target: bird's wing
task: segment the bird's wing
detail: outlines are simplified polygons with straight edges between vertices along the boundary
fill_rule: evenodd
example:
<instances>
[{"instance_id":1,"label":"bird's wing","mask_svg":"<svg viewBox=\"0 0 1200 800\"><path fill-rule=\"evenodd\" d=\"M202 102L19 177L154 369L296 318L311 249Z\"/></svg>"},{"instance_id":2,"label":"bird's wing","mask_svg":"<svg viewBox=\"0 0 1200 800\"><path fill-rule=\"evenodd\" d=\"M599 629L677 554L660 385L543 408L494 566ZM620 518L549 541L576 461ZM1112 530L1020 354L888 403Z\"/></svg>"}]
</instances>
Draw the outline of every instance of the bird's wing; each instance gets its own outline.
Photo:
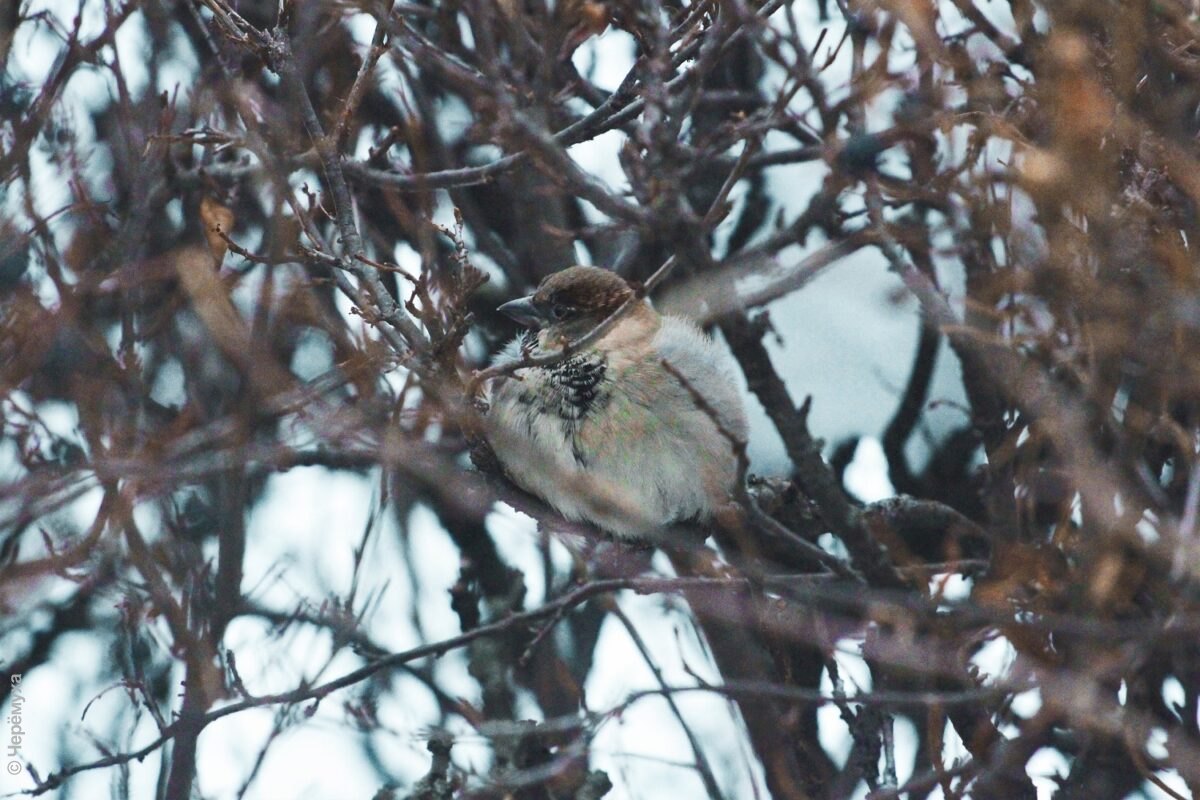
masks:
<instances>
[{"instance_id":1,"label":"bird's wing","mask_svg":"<svg viewBox=\"0 0 1200 800\"><path fill-rule=\"evenodd\" d=\"M734 434L744 438L746 431L745 416L735 380L730 356L723 348L690 321L680 317L664 316L655 344L658 355L675 369L693 390L700 393L716 411L724 424Z\"/></svg>"}]
</instances>

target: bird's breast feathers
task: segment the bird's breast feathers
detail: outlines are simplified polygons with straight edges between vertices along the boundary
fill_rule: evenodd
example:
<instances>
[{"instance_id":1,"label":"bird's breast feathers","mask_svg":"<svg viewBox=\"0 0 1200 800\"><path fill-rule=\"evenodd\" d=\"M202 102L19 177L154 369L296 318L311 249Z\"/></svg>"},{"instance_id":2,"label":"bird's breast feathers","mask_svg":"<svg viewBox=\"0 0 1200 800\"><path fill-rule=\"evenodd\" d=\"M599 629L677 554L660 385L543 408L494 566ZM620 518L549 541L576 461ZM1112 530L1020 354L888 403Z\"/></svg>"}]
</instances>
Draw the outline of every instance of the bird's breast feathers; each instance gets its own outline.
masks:
<instances>
[{"instance_id":1,"label":"bird's breast feathers","mask_svg":"<svg viewBox=\"0 0 1200 800\"><path fill-rule=\"evenodd\" d=\"M725 356L711 340L687 321L666 317L650 335L634 341L619 325L612 331L622 347L608 348L605 341L549 366L523 369L493 388L488 423L490 441L510 477L525 489L541 496L567 517L591 521L619 535L641 536L645 529L683 519L710 516L714 505L730 493L737 475L732 443L711 418L715 412L727 432L744 438L745 424L737 392L720 366ZM501 356L516 359L532 342L519 336ZM695 402L699 392L708 408ZM665 359L677 375L661 366Z\"/></svg>"}]
</instances>

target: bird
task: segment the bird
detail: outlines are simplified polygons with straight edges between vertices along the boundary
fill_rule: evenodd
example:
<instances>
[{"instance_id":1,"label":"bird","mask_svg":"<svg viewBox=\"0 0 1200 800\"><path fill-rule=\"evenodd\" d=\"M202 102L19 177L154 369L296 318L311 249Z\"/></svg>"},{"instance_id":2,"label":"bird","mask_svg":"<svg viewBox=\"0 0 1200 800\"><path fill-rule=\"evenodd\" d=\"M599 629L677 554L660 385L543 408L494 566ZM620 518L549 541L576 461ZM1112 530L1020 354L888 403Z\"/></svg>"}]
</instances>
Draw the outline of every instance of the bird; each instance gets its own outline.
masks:
<instances>
[{"instance_id":1,"label":"bird","mask_svg":"<svg viewBox=\"0 0 1200 800\"><path fill-rule=\"evenodd\" d=\"M688 318L660 314L618 274L600 267L573 266L545 277L533 294L503 303L497 310L526 327L496 357L494 364L524 364L529 356L545 356L578 342L629 301L630 307L595 340L567 350L565 356L548 364L520 366L493 382L489 392L483 432L506 476L519 487L540 498L569 520L588 522L619 540L661 541L670 525L711 520L734 497L741 475L739 453L748 435L745 411L724 350Z\"/></svg>"}]
</instances>

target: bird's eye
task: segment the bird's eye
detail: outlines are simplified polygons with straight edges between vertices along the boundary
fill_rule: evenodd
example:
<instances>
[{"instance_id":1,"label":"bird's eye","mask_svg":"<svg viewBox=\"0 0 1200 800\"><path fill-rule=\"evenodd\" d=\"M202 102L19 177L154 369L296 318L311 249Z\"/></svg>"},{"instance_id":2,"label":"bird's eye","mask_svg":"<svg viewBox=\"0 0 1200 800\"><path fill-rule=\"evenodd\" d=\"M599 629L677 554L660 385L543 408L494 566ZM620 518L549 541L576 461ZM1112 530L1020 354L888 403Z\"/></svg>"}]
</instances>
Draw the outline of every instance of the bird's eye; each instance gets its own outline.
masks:
<instances>
[{"instance_id":1,"label":"bird's eye","mask_svg":"<svg viewBox=\"0 0 1200 800\"><path fill-rule=\"evenodd\" d=\"M567 305L560 303L554 303L551 308L551 314L555 320L562 320L569 316L574 309Z\"/></svg>"}]
</instances>

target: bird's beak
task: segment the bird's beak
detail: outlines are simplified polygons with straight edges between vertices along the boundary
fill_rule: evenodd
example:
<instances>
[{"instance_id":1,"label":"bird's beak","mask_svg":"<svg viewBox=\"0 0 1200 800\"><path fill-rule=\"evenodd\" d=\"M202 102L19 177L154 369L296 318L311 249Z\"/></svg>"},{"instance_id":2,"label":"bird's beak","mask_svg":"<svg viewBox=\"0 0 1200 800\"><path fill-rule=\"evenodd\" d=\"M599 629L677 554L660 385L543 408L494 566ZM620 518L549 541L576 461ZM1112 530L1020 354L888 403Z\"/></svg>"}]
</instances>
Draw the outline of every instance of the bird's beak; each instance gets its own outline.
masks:
<instances>
[{"instance_id":1,"label":"bird's beak","mask_svg":"<svg viewBox=\"0 0 1200 800\"><path fill-rule=\"evenodd\" d=\"M545 320L538 308L534 304L531 295L510 301L499 306L497 310L520 324L530 328L536 329L541 327Z\"/></svg>"}]
</instances>

